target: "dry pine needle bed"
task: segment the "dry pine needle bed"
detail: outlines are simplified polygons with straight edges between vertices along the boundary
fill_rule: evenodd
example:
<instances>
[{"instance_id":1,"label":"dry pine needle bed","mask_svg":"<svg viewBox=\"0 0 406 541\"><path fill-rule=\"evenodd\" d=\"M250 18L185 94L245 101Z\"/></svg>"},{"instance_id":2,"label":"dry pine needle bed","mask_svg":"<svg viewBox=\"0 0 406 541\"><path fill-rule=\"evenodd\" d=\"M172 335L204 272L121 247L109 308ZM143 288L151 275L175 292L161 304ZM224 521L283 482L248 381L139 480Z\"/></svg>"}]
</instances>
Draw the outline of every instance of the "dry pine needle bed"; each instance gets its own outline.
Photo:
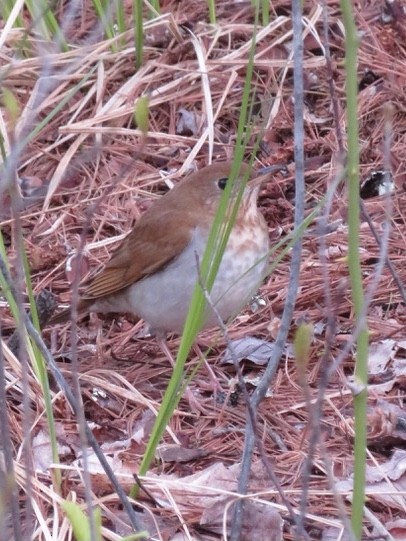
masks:
<instances>
[{"instance_id":1,"label":"dry pine needle bed","mask_svg":"<svg viewBox=\"0 0 406 541\"><path fill-rule=\"evenodd\" d=\"M253 10L250 2L217 2L217 26L209 25L206 2L163 1L161 15L145 23L144 64L136 71L132 30L124 36L124 44L118 52L101 34L90 1L65 30L70 52L51 54L49 72L39 83L46 55L34 34L27 39L35 54L15 55L25 32L9 28L1 48L0 67L22 110L14 131L3 109L0 126L6 151L27 134L27 126L39 123L60 103L61 110L27 142L18 165L22 200L21 223L35 294L47 287L64 303L70 301L70 274L66 262L79 266L83 276L105 263L117 243L151 204L168 190L167 176L176 184L184 174L208 164L210 153L214 161L232 159L253 28ZM238 482L247 412L232 363L224 363L225 342L217 329L201 332L197 345L204 351L209 348L208 360L224 392L213 394L205 367L200 367L189 386L205 414L192 413L186 399L181 401L171 421L152 469L143 481L151 496L141 495L146 528L169 540L184 529L192 539L220 539L223 531L223 517ZM311 421L290 348L295 329L302 320L312 323L314 332L306 378L311 398L315 400L326 365L333 362L355 327L348 270L347 191L343 182L336 190L324 232L316 219L304 234L300 287L288 347L268 394L258 411L258 431L274 473L289 503L299 512ZM171 374L171 365L152 337L142 337L143 321L123 316L84 319L77 327L77 352L85 416L124 488L133 484L156 414ZM362 2L354 7L360 42L358 66L361 180L384 168L385 104L392 107L390 164L396 190L391 194L389 256L400 282L405 283L405 172L406 147L405 14L400 2ZM395 539L406 539L405 498L390 498L390 493L405 487L403 409L405 378L405 307L397 282L386 265L372 299L367 318L371 341L367 494L368 515L365 520L365 538L380 535L379 525ZM247 159L260 137L255 166L282 164L286 167L261 189L259 200L273 246L293 230L294 161L290 2L272 1L270 25L258 30L252 86L254 129L245 153ZM303 5L307 20L304 42L306 198L307 215L321 202L341 165L339 149L345 142L345 86L343 30L338 3L327 1L331 68L325 65L322 8L310 0ZM342 526L329 475L345 496L351 489L353 424L352 396L347 383L353 373L354 359L350 353L330 378L323 402L320 436L310 474L306 525L310 539L338 539ZM38 505L23 526L37 539L68 539L68 525L52 524L54 495L50 470L51 461L41 388L32 372L28 372L33 496ZM254 337L270 344L278 332L289 279L290 257L283 257L259 291L262 302L246 307L228 328L231 340ZM243 539L292 539L287 510L259 456L255 456L250 484L250 498L243 530ZM84 502L83 481L79 474L80 448L75 417L63 396L51 380L63 480L62 497ZM21 359L5 349L8 411L18 484L24 485L24 461L20 452L25 434L21 403L23 398ZM95 457L89 456L94 503L101 504L105 539L129 533L128 520ZM71 375L71 326L44 329L43 336L69 382ZM380 249L364 217L360 232L360 251L365 289L372 283ZM17 262L8 194L2 192L1 226L11 266ZM380 238L387 215L385 197L373 196L363 200L364 208ZM132 116L136 99L149 95L149 131L144 139ZM241 364L250 394L264 366L245 359ZM212 134L206 132L208 112L197 49L203 54L213 118ZM5 301L1 302L2 337L7 341L16 325ZM190 372L201 362L193 351L187 366ZM174 335L168 344L175 356L180 339ZM337 111L333 109L329 81L333 80ZM84 239L86 244L79 262L75 255ZM327 342L332 352L324 356ZM56 16L64 18L62 6Z\"/></svg>"}]
</instances>

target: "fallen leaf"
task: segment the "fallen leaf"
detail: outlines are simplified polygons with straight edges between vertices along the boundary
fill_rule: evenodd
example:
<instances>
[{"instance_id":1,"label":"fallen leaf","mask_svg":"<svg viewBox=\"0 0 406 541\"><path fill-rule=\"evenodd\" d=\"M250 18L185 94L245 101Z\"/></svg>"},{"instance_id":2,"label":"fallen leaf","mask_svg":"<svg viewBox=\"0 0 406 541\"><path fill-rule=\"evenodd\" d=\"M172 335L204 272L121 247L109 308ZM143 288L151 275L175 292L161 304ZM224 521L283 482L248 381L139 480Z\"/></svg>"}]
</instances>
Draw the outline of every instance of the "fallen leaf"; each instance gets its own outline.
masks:
<instances>
[{"instance_id":1,"label":"fallen leaf","mask_svg":"<svg viewBox=\"0 0 406 541\"><path fill-rule=\"evenodd\" d=\"M257 338L248 336L243 338L231 341L224 354L222 363L233 364L235 359L239 362L246 359L251 361L258 365L266 365L273 352L273 344Z\"/></svg>"},{"instance_id":2,"label":"fallen leaf","mask_svg":"<svg viewBox=\"0 0 406 541\"><path fill-rule=\"evenodd\" d=\"M179 117L176 126L176 133L180 135L184 135L188 136L193 135L197 135L198 131L199 131L196 113L187 110L182 108L178 110Z\"/></svg>"},{"instance_id":3,"label":"fallen leaf","mask_svg":"<svg viewBox=\"0 0 406 541\"><path fill-rule=\"evenodd\" d=\"M33 438L32 443L33 464L36 471L47 472L48 470L54 462L52 455L52 450L48 432L41 429ZM68 446L57 442L57 451L60 458L71 453L71 448Z\"/></svg>"},{"instance_id":4,"label":"fallen leaf","mask_svg":"<svg viewBox=\"0 0 406 541\"><path fill-rule=\"evenodd\" d=\"M282 540L283 521L279 513L269 505L249 500L244 503L243 521L240 541L278 541ZM204 510L199 524L219 534L223 531L224 513L227 512L227 518L226 523L229 536L233 514L233 507L229 505L229 499L225 498L222 502L218 502L210 507Z\"/></svg>"},{"instance_id":5,"label":"fallen leaf","mask_svg":"<svg viewBox=\"0 0 406 541\"><path fill-rule=\"evenodd\" d=\"M177 445L163 445L157 448L157 452L160 459L164 462L173 462L182 463L192 461L201 458L206 457L209 453L203 449L195 448L187 448Z\"/></svg>"},{"instance_id":6,"label":"fallen leaf","mask_svg":"<svg viewBox=\"0 0 406 541\"><path fill-rule=\"evenodd\" d=\"M370 344L369 348L368 357L368 370L370 374L379 374L383 372L386 368L388 364L393 358L395 351L396 340L387 339L379 342Z\"/></svg>"},{"instance_id":7,"label":"fallen leaf","mask_svg":"<svg viewBox=\"0 0 406 541\"><path fill-rule=\"evenodd\" d=\"M398 541L404 541L406 538L406 519L396 519L398 520L391 521L386 523L386 528L389 533L393 538L394 539Z\"/></svg>"},{"instance_id":8,"label":"fallen leaf","mask_svg":"<svg viewBox=\"0 0 406 541\"><path fill-rule=\"evenodd\" d=\"M390 508L404 511L404 494L406 491L406 451L400 450L396 450L390 460L378 466L373 466L367 465L366 472L366 484L365 488L366 494L369 500L382 504ZM353 483L352 479L347 479L337 483L337 490L340 492L348 492L352 493L353 487Z\"/></svg>"}]
</instances>

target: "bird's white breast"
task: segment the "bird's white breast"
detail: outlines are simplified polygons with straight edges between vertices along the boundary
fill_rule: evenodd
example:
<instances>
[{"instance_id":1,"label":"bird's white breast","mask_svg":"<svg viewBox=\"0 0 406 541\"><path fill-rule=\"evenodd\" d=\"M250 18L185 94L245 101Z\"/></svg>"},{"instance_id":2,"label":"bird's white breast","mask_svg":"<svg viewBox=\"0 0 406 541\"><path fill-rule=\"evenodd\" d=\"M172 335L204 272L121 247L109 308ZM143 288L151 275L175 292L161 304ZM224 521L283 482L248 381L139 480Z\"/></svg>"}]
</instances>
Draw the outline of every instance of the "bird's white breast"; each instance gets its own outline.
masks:
<instances>
[{"instance_id":1,"label":"bird's white breast","mask_svg":"<svg viewBox=\"0 0 406 541\"><path fill-rule=\"evenodd\" d=\"M143 318L157 332L182 332L192 295L198 279L197 264L202 260L207 241L207 233L196 228L188 245L180 254L163 269L137 282L113 298L100 299L95 304L94 311L132 312ZM223 321L226 321L237 313L249 300L256 291L264 275L268 259L269 241L266 227L256 230L257 236L248 238L246 229L244 234L236 228L233 229L225 251L210 295L211 299ZM207 306L205 316L204 327L218 326L218 320L212 308Z\"/></svg>"}]
</instances>

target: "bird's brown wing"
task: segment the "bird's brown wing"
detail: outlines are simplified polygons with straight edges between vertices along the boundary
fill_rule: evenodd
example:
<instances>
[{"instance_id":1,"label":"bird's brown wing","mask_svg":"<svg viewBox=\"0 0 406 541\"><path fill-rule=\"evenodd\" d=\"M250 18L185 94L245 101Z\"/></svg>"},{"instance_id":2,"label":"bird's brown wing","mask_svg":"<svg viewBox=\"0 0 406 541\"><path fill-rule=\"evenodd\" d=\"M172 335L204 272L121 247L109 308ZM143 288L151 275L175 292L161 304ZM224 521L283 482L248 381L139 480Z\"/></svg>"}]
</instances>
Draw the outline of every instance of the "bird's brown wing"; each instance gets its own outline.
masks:
<instances>
[{"instance_id":1,"label":"bird's brown wing","mask_svg":"<svg viewBox=\"0 0 406 541\"><path fill-rule=\"evenodd\" d=\"M144 277L162 269L184 249L190 241L193 225L188 214L181 215L177 212L170 211L163 209L161 205L155 205L154 212L149 212L143 216L126 238L122 242L106 265L90 282L81 296L84 301L104 297L115 293L135 283Z\"/></svg>"}]
</instances>

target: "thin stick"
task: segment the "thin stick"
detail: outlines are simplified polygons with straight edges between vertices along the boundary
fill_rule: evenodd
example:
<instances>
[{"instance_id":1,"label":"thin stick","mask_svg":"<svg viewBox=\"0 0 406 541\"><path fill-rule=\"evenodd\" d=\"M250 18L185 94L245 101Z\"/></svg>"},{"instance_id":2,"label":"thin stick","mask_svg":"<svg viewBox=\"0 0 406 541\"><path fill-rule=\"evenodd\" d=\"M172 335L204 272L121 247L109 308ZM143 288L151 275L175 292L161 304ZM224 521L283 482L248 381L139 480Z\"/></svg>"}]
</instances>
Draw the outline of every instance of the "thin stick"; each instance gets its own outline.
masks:
<instances>
[{"instance_id":1,"label":"thin stick","mask_svg":"<svg viewBox=\"0 0 406 541\"><path fill-rule=\"evenodd\" d=\"M60 389L64 394L76 416L78 416L80 406L73 393L56 363L54 358L45 344L41 336L36 329L27 315L24 313L23 322L28 333L36 345L43 356L55 379ZM88 441L110 481L128 516L134 530L139 532L143 529L124 490L119 483L94 436L86 420L84 426L85 433ZM0 271L3 275L13 295L16 293L10 276L4 261L0 254Z\"/></svg>"},{"instance_id":2,"label":"thin stick","mask_svg":"<svg viewBox=\"0 0 406 541\"><path fill-rule=\"evenodd\" d=\"M295 229L299 228L304 218L304 204L305 198L303 137L304 139L303 114L303 53L302 30L302 9L300 0L292 0L293 41L294 55L294 101L295 123L294 129L295 145ZM298 290L301 259L302 242L300 237L292 247L292 258L289 285L279 332L275 342L272 356L258 385L251 400L252 409L256 410L266 394L284 349L291 323ZM246 494L247 490L255 441L255 431L249 416L247 421L241 472L239 480L238 488L239 494ZM239 541L241 533L243 516L243 500L236 503L232 522L231 541Z\"/></svg>"}]
</instances>

